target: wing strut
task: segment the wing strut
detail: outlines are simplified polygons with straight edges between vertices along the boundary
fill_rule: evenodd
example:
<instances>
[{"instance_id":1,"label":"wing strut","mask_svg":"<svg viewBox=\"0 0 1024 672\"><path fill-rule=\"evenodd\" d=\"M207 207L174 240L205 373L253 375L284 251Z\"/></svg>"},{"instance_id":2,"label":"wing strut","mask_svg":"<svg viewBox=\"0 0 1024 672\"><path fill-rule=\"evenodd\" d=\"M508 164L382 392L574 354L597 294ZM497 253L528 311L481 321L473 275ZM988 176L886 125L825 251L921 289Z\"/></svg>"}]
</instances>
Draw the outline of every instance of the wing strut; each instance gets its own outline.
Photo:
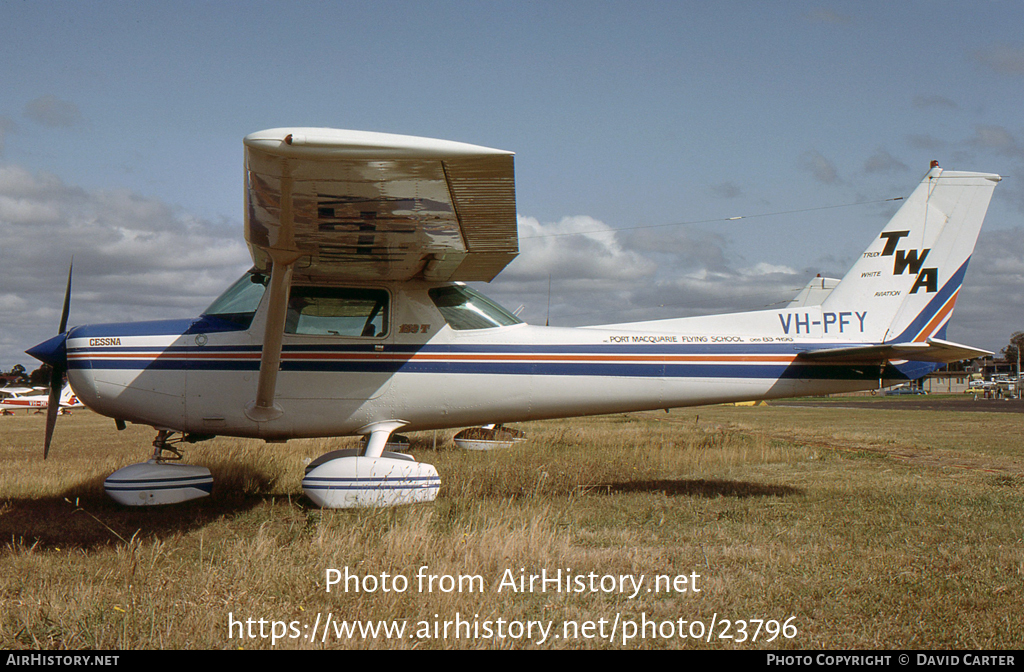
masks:
<instances>
[{"instance_id":1,"label":"wing strut","mask_svg":"<svg viewBox=\"0 0 1024 672\"><path fill-rule=\"evenodd\" d=\"M295 262L301 255L300 253L271 249L267 251L273 261L271 273L269 302L265 326L256 399L246 406L245 412L247 417L257 422L264 422L278 418L283 414L283 410L275 401L277 375L279 370L292 274Z\"/></svg>"},{"instance_id":2,"label":"wing strut","mask_svg":"<svg viewBox=\"0 0 1024 672\"><path fill-rule=\"evenodd\" d=\"M270 290L261 352L260 371L255 400L245 407L245 415L256 422L267 422L280 417L284 411L275 401L276 385L280 364L292 276L295 262L303 255L296 248L294 240L294 206L293 199L294 179L292 175L292 167L285 158L280 163L280 185L279 218L280 228L267 238L267 245L259 245L271 260Z\"/></svg>"}]
</instances>

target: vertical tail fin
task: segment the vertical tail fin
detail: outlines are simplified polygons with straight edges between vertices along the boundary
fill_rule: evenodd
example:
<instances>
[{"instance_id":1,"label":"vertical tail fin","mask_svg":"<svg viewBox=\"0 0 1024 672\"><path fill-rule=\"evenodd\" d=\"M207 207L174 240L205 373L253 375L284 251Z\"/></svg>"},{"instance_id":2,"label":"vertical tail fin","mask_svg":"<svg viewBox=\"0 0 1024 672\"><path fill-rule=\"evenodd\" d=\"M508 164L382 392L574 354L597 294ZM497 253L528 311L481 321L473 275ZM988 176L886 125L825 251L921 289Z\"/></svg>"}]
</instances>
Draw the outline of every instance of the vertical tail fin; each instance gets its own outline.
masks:
<instances>
[{"instance_id":1,"label":"vertical tail fin","mask_svg":"<svg viewBox=\"0 0 1024 672\"><path fill-rule=\"evenodd\" d=\"M822 305L823 312L863 315L863 340L878 343L922 342L933 337L942 339L996 183L1002 178L993 174L945 171L935 165Z\"/></svg>"}]
</instances>

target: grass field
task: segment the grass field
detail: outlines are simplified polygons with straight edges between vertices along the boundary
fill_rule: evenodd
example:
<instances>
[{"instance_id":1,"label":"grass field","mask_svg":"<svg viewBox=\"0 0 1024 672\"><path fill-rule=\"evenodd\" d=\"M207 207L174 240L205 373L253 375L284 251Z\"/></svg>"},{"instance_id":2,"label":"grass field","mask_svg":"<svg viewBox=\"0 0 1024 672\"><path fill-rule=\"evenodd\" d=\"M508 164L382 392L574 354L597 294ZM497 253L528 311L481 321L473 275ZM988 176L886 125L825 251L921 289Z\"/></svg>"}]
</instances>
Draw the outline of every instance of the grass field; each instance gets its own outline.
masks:
<instances>
[{"instance_id":1,"label":"grass field","mask_svg":"<svg viewBox=\"0 0 1024 672\"><path fill-rule=\"evenodd\" d=\"M1017 649L1024 640L1024 441L1021 414L881 410L853 401L824 408L726 406L525 424L529 441L511 449L480 454L457 451L443 432L411 435L416 458L436 465L444 483L435 503L389 510L323 511L312 507L299 487L305 461L355 440L302 440L280 445L220 438L187 448L187 460L210 467L216 480L213 497L168 507L124 510L102 494L102 479L117 468L147 459L154 431L142 426L116 432L112 421L84 411L60 420L49 460L41 460L42 416L0 417L0 647L5 648L741 648ZM391 635L344 630L358 620L406 629ZM533 575L559 576L561 583L518 584ZM326 588L347 571L352 579Z\"/></svg>"}]
</instances>

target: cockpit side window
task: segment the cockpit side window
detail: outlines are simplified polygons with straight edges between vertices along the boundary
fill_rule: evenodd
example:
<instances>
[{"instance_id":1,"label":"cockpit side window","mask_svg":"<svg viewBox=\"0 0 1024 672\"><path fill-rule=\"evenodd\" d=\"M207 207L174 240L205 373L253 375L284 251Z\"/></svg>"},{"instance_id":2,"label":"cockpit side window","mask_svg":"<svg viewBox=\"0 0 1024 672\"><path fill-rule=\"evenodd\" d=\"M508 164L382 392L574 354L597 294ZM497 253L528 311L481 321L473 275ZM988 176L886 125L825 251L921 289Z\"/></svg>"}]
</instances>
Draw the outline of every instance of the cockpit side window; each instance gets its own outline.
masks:
<instances>
[{"instance_id":1,"label":"cockpit side window","mask_svg":"<svg viewBox=\"0 0 1024 672\"><path fill-rule=\"evenodd\" d=\"M266 289L268 276L251 269L230 287L205 310L203 315L211 316L234 323L245 329L249 327Z\"/></svg>"},{"instance_id":2,"label":"cockpit side window","mask_svg":"<svg viewBox=\"0 0 1024 672\"><path fill-rule=\"evenodd\" d=\"M382 337L387 335L389 315L389 293L382 289L300 286L291 286L285 330L288 334L357 337Z\"/></svg>"},{"instance_id":3,"label":"cockpit side window","mask_svg":"<svg viewBox=\"0 0 1024 672\"><path fill-rule=\"evenodd\" d=\"M449 326L456 330L466 330L483 329L522 324L521 320L499 305L473 289L462 285L452 285L430 289L428 294Z\"/></svg>"}]
</instances>

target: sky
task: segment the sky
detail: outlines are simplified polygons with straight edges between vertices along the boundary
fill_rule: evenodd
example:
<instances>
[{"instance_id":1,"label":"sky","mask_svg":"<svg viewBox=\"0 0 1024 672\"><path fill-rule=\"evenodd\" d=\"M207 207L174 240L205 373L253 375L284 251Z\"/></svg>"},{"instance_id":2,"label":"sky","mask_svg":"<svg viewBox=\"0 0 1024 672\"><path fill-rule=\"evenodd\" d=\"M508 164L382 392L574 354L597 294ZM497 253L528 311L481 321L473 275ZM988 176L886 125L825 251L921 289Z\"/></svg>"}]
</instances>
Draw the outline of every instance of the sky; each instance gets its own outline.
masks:
<instances>
[{"instance_id":1,"label":"sky","mask_svg":"<svg viewBox=\"0 0 1024 672\"><path fill-rule=\"evenodd\" d=\"M572 326L762 309L791 299L816 273L841 278L899 206L889 199L909 195L935 158L946 168L1002 174L947 334L948 339L999 352L1024 322L1024 2L527 2L441 2L48 2L0 0L0 369L37 366L23 351L57 332L69 264L74 256L74 285L69 324L195 316L251 264L242 236L242 137L255 131L283 126L322 126L442 138L514 151L521 255L482 290L532 323Z\"/></svg>"}]
</instances>

